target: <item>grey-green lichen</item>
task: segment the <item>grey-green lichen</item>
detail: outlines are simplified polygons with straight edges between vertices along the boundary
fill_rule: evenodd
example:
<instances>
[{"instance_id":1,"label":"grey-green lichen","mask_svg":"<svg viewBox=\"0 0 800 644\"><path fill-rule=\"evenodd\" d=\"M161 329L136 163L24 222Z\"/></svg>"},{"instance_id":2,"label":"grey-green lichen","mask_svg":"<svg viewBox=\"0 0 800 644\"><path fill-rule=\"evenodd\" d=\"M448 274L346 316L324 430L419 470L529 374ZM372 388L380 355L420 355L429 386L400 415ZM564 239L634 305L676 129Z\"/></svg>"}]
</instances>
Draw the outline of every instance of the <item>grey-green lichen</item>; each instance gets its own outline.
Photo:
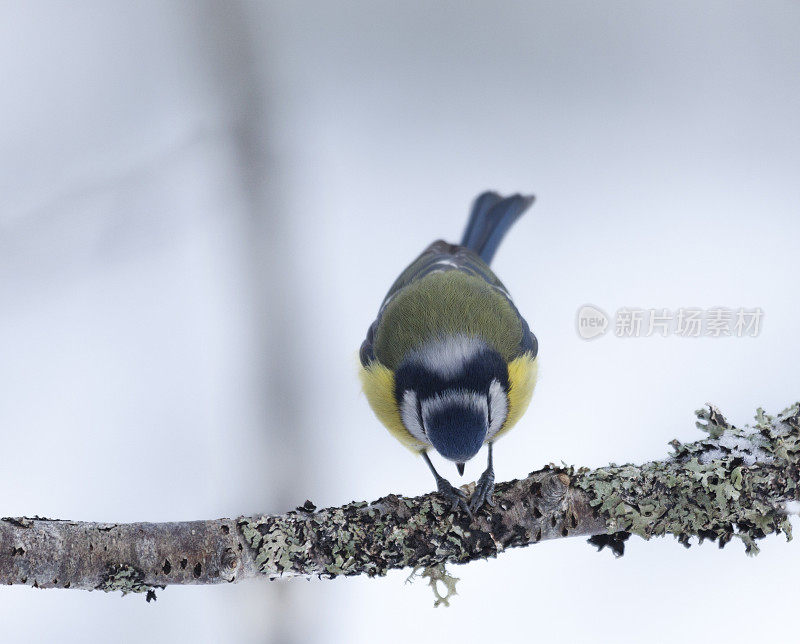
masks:
<instances>
[{"instance_id":1,"label":"grey-green lichen","mask_svg":"<svg viewBox=\"0 0 800 644\"><path fill-rule=\"evenodd\" d=\"M523 546L545 539L581 534L588 535L604 530L604 524L589 506L587 493L569 488L570 477L562 470L547 467L523 479L496 484L495 507L486 506L473 517L453 509L436 493L414 498L390 495L372 503L356 502L341 507L318 510L309 502L292 512L282 515L239 518L238 524L243 541L249 546L256 570L271 577L292 576L384 575L388 570L409 567L426 568L445 563L462 563L480 558L494 557L508 548Z\"/></svg>"},{"instance_id":2,"label":"grey-green lichen","mask_svg":"<svg viewBox=\"0 0 800 644\"><path fill-rule=\"evenodd\" d=\"M604 467L593 471L579 470L573 484L589 493L592 505L606 521L608 533L629 532L647 538L671 533L687 546L690 537L714 540L722 547L734 537L741 539L749 555L759 552L755 541L771 533L783 533L791 539L791 526L785 514L785 501L798 499L798 464L800 460L800 404L795 404L774 417L759 409L753 425L738 428L728 422L714 406L699 410L697 426L708 433L708 438L688 444L673 441L674 455L667 459L638 466L628 465Z\"/></svg>"},{"instance_id":3,"label":"grey-green lichen","mask_svg":"<svg viewBox=\"0 0 800 644\"><path fill-rule=\"evenodd\" d=\"M133 566L126 564L119 565L115 564L110 564L108 568L107 574L104 580L96 589L107 592L121 591L123 596L129 593L147 593L147 601L155 600L155 587L148 584L144 583L144 573Z\"/></svg>"},{"instance_id":4,"label":"grey-green lichen","mask_svg":"<svg viewBox=\"0 0 800 644\"><path fill-rule=\"evenodd\" d=\"M428 586L431 588L434 595L434 607L438 607L442 605L446 607L450 607L450 600L457 595L456 585L459 579L447 572L445 564L438 564L438 565L427 567L415 567L407 579L405 583L411 583L419 577L428 580ZM445 595L440 591L439 584L444 587Z\"/></svg>"},{"instance_id":5,"label":"grey-green lichen","mask_svg":"<svg viewBox=\"0 0 800 644\"><path fill-rule=\"evenodd\" d=\"M246 541L254 550L256 568L274 578L287 573L328 577L354 574L381 575L391 568L404 566L417 559L416 565L424 567L455 557L464 550L464 543L471 535L459 522L459 517L448 510L449 506L432 495L416 500L391 495L372 503L356 502L337 508L309 512L309 504L285 515L240 519L239 526Z\"/></svg>"}]
</instances>

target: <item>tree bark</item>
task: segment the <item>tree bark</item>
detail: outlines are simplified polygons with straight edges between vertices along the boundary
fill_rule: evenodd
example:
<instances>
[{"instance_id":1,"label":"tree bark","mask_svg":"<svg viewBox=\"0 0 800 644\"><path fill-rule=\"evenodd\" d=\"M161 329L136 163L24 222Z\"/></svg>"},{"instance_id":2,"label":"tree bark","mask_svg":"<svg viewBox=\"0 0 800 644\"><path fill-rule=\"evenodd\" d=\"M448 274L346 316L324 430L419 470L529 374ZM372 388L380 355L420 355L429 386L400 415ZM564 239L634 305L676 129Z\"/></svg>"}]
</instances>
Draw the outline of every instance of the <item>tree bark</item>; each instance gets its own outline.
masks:
<instances>
[{"instance_id":1,"label":"tree bark","mask_svg":"<svg viewBox=\"0 0 800 644\"><path fill-rule=\"evenodd\" d=\"M708 436L691 444L672 443L675 452L665 459L640 465L612 465L594 470L549 466L522 479L498 484L494 495L495 507L483 507L474 518L453 510L435 493L413 498L391 495L370 503L355 502L339 507L318 510L311 502L285 514L187 522L111 524L32 518L5 518L0 521L0 583L79 589L147 593L148 600L154 597L154 589L173 584L202 584L232 582L254 577L335 577L341 575L382 575L394 568L434 566L496 556L508 548L528 546L543 540L575 536L594 536L593 542L621 554L623 541L631 532L644 538L672 534L687 546L691 537L715 540L722 546L737 536L751 555L757 552L756 540L775 532L791 537L786 505L800 499L800 405L796 404L773 418L759 409L753 425L740 428L730 425L712 405L697 413Z\"/></svg>"}]
</instances>

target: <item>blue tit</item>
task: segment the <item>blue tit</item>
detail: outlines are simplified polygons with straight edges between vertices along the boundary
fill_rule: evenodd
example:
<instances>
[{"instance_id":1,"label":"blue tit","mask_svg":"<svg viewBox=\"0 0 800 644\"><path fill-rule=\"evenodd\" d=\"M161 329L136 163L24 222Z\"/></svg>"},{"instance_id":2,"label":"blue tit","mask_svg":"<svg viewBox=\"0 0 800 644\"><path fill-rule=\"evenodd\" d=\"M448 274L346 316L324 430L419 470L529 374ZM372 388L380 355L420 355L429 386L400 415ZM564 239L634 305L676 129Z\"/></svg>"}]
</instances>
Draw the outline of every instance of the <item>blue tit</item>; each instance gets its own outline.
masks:
<instances>
[{"instance_id":1,"label":"blue tit","mask_svg":"<svg viewBox=\"0 0 800 644\"><path fill-rule=\"evenodd\" d=\"M506 232L535 199L517 195L504 198L493 192L485 192L476 198L460 245L437 240L401 273L388 292L360 350L360 374L366 397L378 418L400 442L423 457L435 478L438 492L470 515L486 502L491 505L494 482L492 444L521 418L530 401L536 381L538 341L489 265ZM426 451L432 448L446 459L456 463L459 474L463 474L465 462L475 456L483 445L488 443L488 467L478 481L468 504L465 493L438 474Z\"/></svg>"}]
</instances>

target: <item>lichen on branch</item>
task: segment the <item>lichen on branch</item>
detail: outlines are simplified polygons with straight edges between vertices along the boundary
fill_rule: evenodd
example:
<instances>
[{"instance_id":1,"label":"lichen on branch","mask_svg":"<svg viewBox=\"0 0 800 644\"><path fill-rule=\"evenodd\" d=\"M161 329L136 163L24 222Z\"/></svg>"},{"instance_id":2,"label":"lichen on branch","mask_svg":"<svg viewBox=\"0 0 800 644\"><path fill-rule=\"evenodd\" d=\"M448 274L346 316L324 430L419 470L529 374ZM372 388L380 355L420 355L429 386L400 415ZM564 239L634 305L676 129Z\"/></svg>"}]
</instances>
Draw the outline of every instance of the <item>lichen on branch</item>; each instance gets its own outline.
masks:
<instances>
[{"instance_id":1,"label":"lichen on branch","mask_svg":"<svg viewBox=\"0 0 800 644\"><path fill-rule=\"evenodd\" d=\"M759 552L755 541L771 533L784 533L790 540L791 528L786 511L786 502L797 498L798 464L800 457L799 405L795 404L774 418L759 408L753 426L737 427L727 422L717 408L710 406L696 412L699 419L697 426L708 433L708 438L687 444L673 441L674 454L670 458L640 466L625 465L604 467L593 472L579 471L574 483L592 496L591 505L605 518L609 532L629 532L645 538L671 534L687 545L691 536L718 541L721 548L735 536L742 540L749 555Z\"/></svg>"},{"instance_id":2,"label":"lichen on branch","mask_svg":"<svg viewBox=\"0 0 800 644\"><path fill-rule=\"evenodd\" d=\"M0 584L145 593L152 600L154 589L173 584L227 583L260 576L271 578L300 576L328 578L343 575L381 575L398 568L441 570L441 565L497 556L508 548L528 546L543 540L573 536L593 536L592 542L620 554L630 533L646 538L671 534L687 545L691 537L716 540L721 547L735 537L741 540L749 554L757 553L756 541L774 532L792 536L786 507L800 498L800 404L796 404L773 417L758 409L753 426L734 427L712 405L698 412L698 425L708 436L692 443L672 442L673 453L665 459L638 465L612 465L596 469L548 466L521 479L497 484L494 507L485 506L473 518L453 510L435 492L414 499L392 494L372 502L354 502L340 507L317 509L310 501L289 513L191 522L118 524L63 521L39 518L7 518L0 520Z\"/></svg>"}]
</instances>

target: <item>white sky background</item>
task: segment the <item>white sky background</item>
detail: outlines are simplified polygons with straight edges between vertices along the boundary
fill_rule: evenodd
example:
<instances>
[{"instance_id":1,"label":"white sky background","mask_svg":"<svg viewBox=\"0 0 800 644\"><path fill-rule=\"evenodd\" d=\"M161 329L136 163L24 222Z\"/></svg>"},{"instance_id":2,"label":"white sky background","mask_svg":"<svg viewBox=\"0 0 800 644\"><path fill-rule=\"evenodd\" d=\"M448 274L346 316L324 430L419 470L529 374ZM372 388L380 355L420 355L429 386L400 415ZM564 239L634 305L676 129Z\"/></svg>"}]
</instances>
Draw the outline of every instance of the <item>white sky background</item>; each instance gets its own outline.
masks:
<instances>
[{"instance_id":1,"label":"white sky background","mask_svg":"<svg viewBox=\"0 0 800 644\"><path fill-rule=\"evenodd\" d=\"M747 422L758 405L775 413L800 397L797 299L800 180L800 6L795 3L613 3L229 3L5 3L0 14L0 514L111 521L196 519L289 509L311 498L318 506L433 489L431 474L380 427L358 389L356 351L391 281L435 237L459 238L471 199L484 188L537 193L538 201L501 247L494 265L540 340L541 376L531 410L494 453L498 480L518 477L551 461L593 466L663 457L670 439L695 440L693 411L711 400L736 424ZM771 536L754 559L735 541L722 551L708 544L687 551L674 540L631 541L621 561L574 538L505 553L499 559L456 568L460 595L449 609L433 609L430 589L397 571L386 578L182 588L162 590L157 603L97 593L0 588L0 621L6 641L295 642L520 641L524 639L608 642L745 641L792 637L800 574L799 545ZM762 307L763 330L758 338L602 338L587 343L575 334L575 312L586 302L603 308ZM466 471L473 480L483 470L483 453Z\"/></svg>"}]
</instances>

